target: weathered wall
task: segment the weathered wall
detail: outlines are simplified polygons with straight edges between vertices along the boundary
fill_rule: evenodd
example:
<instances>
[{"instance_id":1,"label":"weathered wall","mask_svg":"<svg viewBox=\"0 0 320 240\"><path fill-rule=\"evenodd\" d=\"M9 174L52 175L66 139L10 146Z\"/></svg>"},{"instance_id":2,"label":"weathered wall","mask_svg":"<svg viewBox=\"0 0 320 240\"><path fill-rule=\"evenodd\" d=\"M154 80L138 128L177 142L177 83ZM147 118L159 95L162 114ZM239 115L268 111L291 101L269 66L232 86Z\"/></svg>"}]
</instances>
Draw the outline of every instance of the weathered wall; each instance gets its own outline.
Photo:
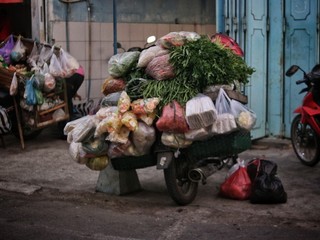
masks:
<instances>
[{"instance_id":1,"label":"weathered wall","mask_svg":"<svg viewBox=\"0 0 320 240\"><path fill-rule=\"evenodd\" d=\"M49 5L48 16L48 39L53 39L55 43L70 51L70 53L77 58L84 67L86 71L85 81L79 92L81 96L96 99L102 98L101 87L104 80L108 75L107 68L107 63L109 59L114 53L113 45L115 29L113 27L113 9L112 0L91 0L90 11L88 11L88 5L89 1L82 1L77 3L73 3L68 5L57 0L51 0ZM158 38L172 31L194 31L202 34L206 34L210 35L215 33L215 1L195 0L184 0L172 1L168 0L158 1L152 1L142 0L138 1L124 0L117 0L117 41L120 42L125 49L135 46L143 47L148 36L154 35Z\"/></svg>"}]
</instances>

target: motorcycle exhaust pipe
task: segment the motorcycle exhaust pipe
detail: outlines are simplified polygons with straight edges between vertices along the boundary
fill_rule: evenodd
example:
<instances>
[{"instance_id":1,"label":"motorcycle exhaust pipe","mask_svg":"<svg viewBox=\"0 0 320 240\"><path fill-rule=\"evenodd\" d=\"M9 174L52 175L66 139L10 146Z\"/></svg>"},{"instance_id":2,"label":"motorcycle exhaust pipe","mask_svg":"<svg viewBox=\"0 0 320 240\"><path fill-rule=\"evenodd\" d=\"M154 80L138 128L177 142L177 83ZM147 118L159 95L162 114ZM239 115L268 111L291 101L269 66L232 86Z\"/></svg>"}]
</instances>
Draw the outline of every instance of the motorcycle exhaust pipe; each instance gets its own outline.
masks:
<instances>
[{"instance_id":1,"label":"motorcycle exhaust pipe","mask_svg":"<svg viewBox=\"0 0 320 240\"><path fill-rule=\"evenodd\" d=\"M203 185L204 184L206 183L206 179L211 175L217 171L217 168L212 164L208 164L208 165L200 167L193 169L188 172L188 178L193 182L198 182L202 181Z\"/></svg>"}]
</instances>

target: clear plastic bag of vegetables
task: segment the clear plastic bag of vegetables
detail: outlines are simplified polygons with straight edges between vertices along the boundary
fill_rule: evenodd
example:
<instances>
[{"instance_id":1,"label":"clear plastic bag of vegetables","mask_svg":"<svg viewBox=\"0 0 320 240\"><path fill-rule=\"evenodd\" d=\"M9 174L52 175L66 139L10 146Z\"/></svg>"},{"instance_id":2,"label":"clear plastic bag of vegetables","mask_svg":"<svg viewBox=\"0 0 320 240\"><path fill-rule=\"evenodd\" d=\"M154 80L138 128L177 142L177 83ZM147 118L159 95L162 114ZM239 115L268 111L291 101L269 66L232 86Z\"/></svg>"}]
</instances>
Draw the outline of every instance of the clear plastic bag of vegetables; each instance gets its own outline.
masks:
<instances>
[{"instance_id":1,"label":"clear plastic bag of vegetables","mask_svg":"<svg viewBox=\"0 0 320 240\"><path fill-rule=\"evenodd\" d=\"M117 54L112 56L108 62L108 71L111 76L116 78L125 76L131 69L131 68L136 66L140 53L141 52L134 51L132 52L126 52Z\"/></svg>"}]
</instances>

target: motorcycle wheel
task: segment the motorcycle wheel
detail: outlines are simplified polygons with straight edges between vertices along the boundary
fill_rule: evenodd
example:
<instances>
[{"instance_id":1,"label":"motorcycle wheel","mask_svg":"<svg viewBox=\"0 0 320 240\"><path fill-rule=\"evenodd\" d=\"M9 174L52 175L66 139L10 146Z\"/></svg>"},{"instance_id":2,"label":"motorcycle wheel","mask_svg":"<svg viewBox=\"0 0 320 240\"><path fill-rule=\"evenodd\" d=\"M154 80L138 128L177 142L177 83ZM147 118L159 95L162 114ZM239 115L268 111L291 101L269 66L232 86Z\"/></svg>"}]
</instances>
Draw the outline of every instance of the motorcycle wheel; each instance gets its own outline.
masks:
<instances>
[{"instance_id":1,"label":"motorcycle wheel","mask_svg":"<svg viewBox=\"0 0 320 240\"><path fill-rule=\"evenodd\" d=\"M165 181L169 194L174 201L179 205L186 205L192 202L195 198L197 194L198 188L198 182L192 182L188 177L189 167L190 165L186 159L180 157L172 160L168 168L164 169L164 173Z\"/></svg>"},{"instance_id":2,"label":"motorcycle wheel","mask_svg":"<svg viewBox=\"0 0 320 240\"><path fill-rule=\"evenodd\" d=\"M295 152L300 161L305 165L309 166L313 166L317 164L320 160L320 138L309 124L304 124L306 125L301 124L300 119L301 121L301 115L297 115L293 120L291 126L291 141Z\"/></svg>"}]
</instances>

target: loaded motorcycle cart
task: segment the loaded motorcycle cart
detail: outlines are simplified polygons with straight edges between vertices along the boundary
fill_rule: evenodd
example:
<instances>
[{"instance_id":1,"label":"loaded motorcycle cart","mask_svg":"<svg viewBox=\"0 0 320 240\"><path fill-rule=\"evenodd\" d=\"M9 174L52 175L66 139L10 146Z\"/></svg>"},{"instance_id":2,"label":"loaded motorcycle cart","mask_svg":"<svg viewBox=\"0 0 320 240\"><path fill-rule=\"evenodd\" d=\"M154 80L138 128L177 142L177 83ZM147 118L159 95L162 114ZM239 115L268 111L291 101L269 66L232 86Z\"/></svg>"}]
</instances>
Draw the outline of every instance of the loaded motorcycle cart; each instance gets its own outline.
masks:
<instances>
[{"instance_id":1,"label":"loaded motorcycle cart","mask_svg":"<svg viewBox=\"0 0 320 240\"><path fill-rule=\"evenodd\" d=\"M246 105L248 99L240 91L241 84L245 83L254 70L247 66L242 58L220 42L216 43L218 38L211 39L193 32L172 32L159 39L156 44L142 51L123 52L112 56L108 63L109 76L103 84L102 91L105 96L101 101L100 108L95 114L72 121L67 124L64 131L70 144L69 150L71 158L78 163L86 165L89 169L99 171L102 180L98 183L99 189L104 188L107 184L114 185L108 177L116 175L115 171L128 174L136 169L154 166L163 171L167 188L170 195L177 204L184 205L191 203L196 198L199 182L205 183L208 176L230 163L235 163L239 153L251 147L250 131L255 124L256 116Z\"/></svg>"},{"instance_id":2,"label":"loaded motorcycle cart","mask_svg":"<svg viewBox=\"0 0 320 240\"><path fill-rule=\"evenodd\" d=\"M69 119L66 84L64 78L68 75L63 75L59 72L57 59L62 56L60 48L39 43L32 40L17 36L10 35L0 46L0 55L1 59L0 70L1 105L8 110L8 115L12 124L12 128L11 132L16 136L20 138L21 146L24 150L24 140L35 137L46 127Z\"/></svg>"}]
</instances>

